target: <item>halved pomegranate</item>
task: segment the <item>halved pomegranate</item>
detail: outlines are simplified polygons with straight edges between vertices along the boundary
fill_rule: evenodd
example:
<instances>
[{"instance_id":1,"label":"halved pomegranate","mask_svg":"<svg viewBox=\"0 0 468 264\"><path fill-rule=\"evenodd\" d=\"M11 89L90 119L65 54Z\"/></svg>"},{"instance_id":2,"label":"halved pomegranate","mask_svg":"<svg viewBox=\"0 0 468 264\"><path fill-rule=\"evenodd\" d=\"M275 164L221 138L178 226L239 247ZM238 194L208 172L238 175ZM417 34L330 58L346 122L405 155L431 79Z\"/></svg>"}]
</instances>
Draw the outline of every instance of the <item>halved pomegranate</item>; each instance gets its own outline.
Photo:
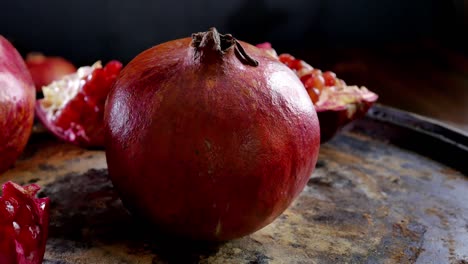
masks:
<instances>
[{"instance_id":1,"label":"halved pomegranate","mask_svg":"<svg viewBox=\"0 0 468 264\"><path fill-rule=\"evenodd\" d=\"M3 196L0 196L0 263L5 264L38 264L42 262L45 251L49 221L49 198L35 198L36 193L39 191L40 187L35 184L28 185L23 187L12 182L8 182L3 185Z\"/></svg>"},{"instance_id":2,"label":"halved pomegranate","mask_svg":"<svg viewBox=\"0 0 468 264\"><path fill-rule=\"evenodd\" d=\"M103 114L105 101L111 87L123 66L120 62L113 60L103 67L99 61L93 65L79 68L77 72L66 76L42 88L44 98L36 102L36 112L43 125L60 139L84 147L103 147L104 143L103 126Z\"/></svg>"},{"instance_id":3,"label":"halved pomegranate","mask_svg":"<svg viewBox=\"0 0 468 264\"><path fill-rule=\"evenodd\" d=\"M317 112L320 124L321 134L321 144L331 139L341 128L355 119L363 117L368 110L378 98L378 95L370 91L365 87L349 86L342 80L336 77L336 74L330 71L322 72L321 70L314 68L303 60L298 59L291 55L285 53L278 56L276 52L272 47L269 42L257 44L257 47L264 49L267 53L276 58L293 70L300 79L305 87L314 105Z\"/></svg>"},{"instance_id":4,"label":"halved pomegranate","mask_svg":"<svg viewBox=\"0 0 468 264\"><path fill-rule=\"evenodd\" d=\"M30 73L36 87L36 91L40 92L42 87L51 83L51 82L59 79L66 75L76 72L76 67L70 62L62 57L54 56L45 56L41 53L34 52L27 55L25 61Z\"/></svg>"}]
</instances>

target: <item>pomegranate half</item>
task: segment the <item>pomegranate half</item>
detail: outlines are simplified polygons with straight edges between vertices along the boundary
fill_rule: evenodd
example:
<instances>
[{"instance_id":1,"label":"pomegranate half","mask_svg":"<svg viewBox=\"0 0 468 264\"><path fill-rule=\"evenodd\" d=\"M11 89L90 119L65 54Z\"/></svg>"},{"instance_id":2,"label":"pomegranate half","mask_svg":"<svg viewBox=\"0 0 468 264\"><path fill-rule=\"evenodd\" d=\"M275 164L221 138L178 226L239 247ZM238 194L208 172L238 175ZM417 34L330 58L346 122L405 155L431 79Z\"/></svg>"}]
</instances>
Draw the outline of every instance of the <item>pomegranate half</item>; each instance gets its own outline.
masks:
<instances>
[{"instance_id":1,"label":"pomegranate half","mask_svg":"<svg viewBox=\"0 0 468 264\"><path fill-rule=\"evenodd\" d=\"M44 98L37 100L36 105L36 113L38 118L47 129L58 138L66 142L71 143L86 148L102 148L104 144L104 132L103 115L105 102L110 89L121 69L123 65L118 61L112 60L103 67L99 61L91 66L84 66L79 68L76 73L69 74L64 76L60 79L42 87Z\"/></svg>"},{"instance_id":2,"label":"pomegranate half","mask_svg":"<svg viewBox=\"0 0 468 264\"><path fill-rule=\"evenodd\" d=\"M219 241L237 238L251 233L270 223L286 209L302 190L314 170L318 154L320 137L318 120L312 103L298 77L284 65L254 46L237 40L230 35L221 35L212 27L209 31L193 34L191 38L184 38L160 44L141 53L123 69L108 97L104 117L106 128L106 152L109 174L116 189L129 210L153 223L156 228L172 235L198 240Z\"/></svg>"},{"instance_id":3,"label":"pomegranate half","mask_svg":"<svg viewBox=\"0 0 468 264\"><path fill-rule=\"evenodd\" d=\"M0 174L11 167L22 152L30 136L32 128L34 115L35 91L33 82L29 72L22 58L13 45L0 35Z\"/></svg>"}]
</instances>

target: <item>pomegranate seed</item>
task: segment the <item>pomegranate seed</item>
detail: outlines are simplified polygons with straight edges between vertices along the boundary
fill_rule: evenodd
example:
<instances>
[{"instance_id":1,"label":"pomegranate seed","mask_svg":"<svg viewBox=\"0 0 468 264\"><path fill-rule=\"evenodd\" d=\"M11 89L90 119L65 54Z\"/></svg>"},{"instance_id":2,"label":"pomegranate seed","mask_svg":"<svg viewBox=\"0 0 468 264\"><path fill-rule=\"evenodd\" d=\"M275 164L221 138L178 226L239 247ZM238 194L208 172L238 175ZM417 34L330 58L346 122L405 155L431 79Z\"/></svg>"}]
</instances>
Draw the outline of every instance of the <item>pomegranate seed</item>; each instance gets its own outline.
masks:
<instances>
[{"instance_id":1,"label":"pomegranate seed","mask_svg":"<svg viewBox=\"0 0 468 264\"><path fill-rule=\"evenodd\" d=\"M304 83L304 85L306 88L307 89L315 88L321 91L324 87L325 86L325 82L323 76L321 75L317 75L311 74L308 78Z\"/></svg>"},{"instance_id":2,"label":"pomegranate seed","mask_svg":"<svg viewBox=\"0 0 468 264\"><path fill-rule=\"evenodd\" d=\"M318 89L314 88L310 89L307 89L307 91L311 99L314 104L318 101L320 95L320 91Z\"/></svg>"},{"instance_id":3,"label":"pomegranate seed","mask_svg":"<svg viewBox=\"0 0 468 264\"><path fill-rule=\"evenodd\" d=\"M311 78L313 74L312 73L308 73L303 75L300 77L301 82L304 84Z\"/></svg>"},{"instance_id":4,"label":"pomegranate seed","mask_svg":"<svg viewBox=\"0 0 468 264\"><path fill-rule=\"evenodd\" d=\"M36 185L31 185L22 187L11 182L8 182L3 185L3 196L0 196L0 263L42 263L43 256L47 237L48 217L48 198L37 199L35 196L40 187Z\"/></svg>"},{"instance_id":5,"label":"pomegranate seed","mask_svg":"<svg viewBox=\"0 0 468 264\"><path fill-rule=\"evenodd\" d=\"M280 54L282 55L278 55L280 56L278 57L281 62L285 64L289 67L291 64L295 59L296 58L289 54Z\"/></svg>"},{"instance_id":6,"label":"pomegranate seed","mask_svg":"<svg viewBox=\"0 0 468 264\"><path fill-rule=\"evenodd\" d=\"M106 73L106 75L116 75L119 73L123 66L120 62L116 60L111 60L113 61L109 61L104 68Z\"/></svg>"},{"instance_id":7,"label":"pomegranate seed","mask_svg":"<svg viewBox=\"0 0 468 264\"><path fill-rule=\"evenodd\" d=\"M326 71L328 72L323 73L323 77L325 80L325 85L328 86L335 86L336 84L336 74L330 71Z\"/></svg>"},{"instance_id":8,"label":"pomegranate seed","mask_svg":"<svg viewBox=\"0 0 468 264\"><path fill-rule=\"evenodd\" d=\"M302 61L297 59L296 59L292 61L291 64L290 68L297 71L301 70L303 66L302 65Z\"/></svg>"}]
</instances>

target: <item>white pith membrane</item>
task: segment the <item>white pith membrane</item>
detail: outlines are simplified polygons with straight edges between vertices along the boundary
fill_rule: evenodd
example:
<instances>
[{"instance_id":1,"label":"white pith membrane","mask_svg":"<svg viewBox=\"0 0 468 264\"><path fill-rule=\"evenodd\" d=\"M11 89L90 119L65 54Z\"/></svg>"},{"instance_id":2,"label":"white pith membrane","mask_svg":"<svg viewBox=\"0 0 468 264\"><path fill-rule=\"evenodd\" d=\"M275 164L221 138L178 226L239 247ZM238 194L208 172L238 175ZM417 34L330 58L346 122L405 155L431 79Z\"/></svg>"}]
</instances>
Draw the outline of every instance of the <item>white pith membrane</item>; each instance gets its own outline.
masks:
<instances>
[{"instance_id":1,"label":"white pith membrane","mask_svg":"<svg viewBox=\"0 0 468 264\"><path fill-rule=\"evenodd\" d=\"M330 110L342 110L346 108L352 113L356 110L357 104L364 102L374 102L378 96L374 93L370 91L365 87L351 86L344 85L340 86L329 87L322 89L319 99L315 104L316 109L317 111Z\"/></svg>"},{"instance_id":2,"label":"white pith membrane","mask_svg":"<svg viewBox=\"0 0 468 264\"><path fill-rule=\"evenodd\" d=\"M102 67L101 61L98 61L91 66L84 66L79 68L75 73L64 76L62 79L55 81L48 85L42 87L44 98L40 100L41 107L46 114L47 120L55 120L56 116L58 116L63 108L67 105L66 104L76 96L82 88L86 82L86 78L91 75L94 70Z\"/></svg>"},{"instance_id":3,"label":"white pith membrane","mask_svg":"<svg viewBox=\"0 0 468 264\"><path fill-rule=\"evenodd\" d=\"M347 113L348 117L352 117L357 110L358 104L365 102L374 102L378 98L377 94L370 91L365 87L352 86L348 86L343 80L336 78L337 82L335 86L327 86L321 90L321 92L318 101L314 104L317 111L334 110L342 110L347 109ZM302 70L296 72L299 78L309 73L313 68L312 66L301 60Z\"/></svg>"}]
</instances>

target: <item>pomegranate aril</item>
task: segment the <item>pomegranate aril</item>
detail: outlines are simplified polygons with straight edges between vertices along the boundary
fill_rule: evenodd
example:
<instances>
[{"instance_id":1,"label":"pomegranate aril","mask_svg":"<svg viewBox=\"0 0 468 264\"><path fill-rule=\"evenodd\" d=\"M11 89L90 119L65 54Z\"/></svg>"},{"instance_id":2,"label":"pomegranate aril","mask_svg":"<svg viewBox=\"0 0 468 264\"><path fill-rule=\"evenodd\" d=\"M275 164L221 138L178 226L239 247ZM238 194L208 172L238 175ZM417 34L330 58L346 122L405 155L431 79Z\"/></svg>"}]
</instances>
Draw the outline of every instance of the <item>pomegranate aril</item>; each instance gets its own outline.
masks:
<instances>
[{"instance_id":1,"label":"pomegranate aril","mask_svg":"<svg viewBox=\"0 0 468 264\"><path fill-rule=\"evenodd\" d=\"M314 104L318 101L320 95L320 91L318 89L314 88L309 88L311 89L307 89L307 91L311 99Z\"/></svg>"},{"instance_id":2,"label":"pomegranate aril","mask_svg":"<svg viewBox=\"0 0 468 264\"><path fill-rule=\"evenodd\" d=\"M104 69L100 68L98 68L94 70L90 76L92 77L87 79L87 81L82 88L83 92L87 95L89 96L93 96L97 93L99 92L99 88L105 83L105 76Z\"/></svg>"},{"instance_id":3,"label":"pomegranate aril","mask_svg":"<svg viewBox=\"0 0 468 264\"><path fill-rule=\"evenodd\" d=\"M12 222L10 221L14 218L17 211L17 204L15 207L15 202L17 201L4 200L2 201L0 201L0 224L6 222Z\"/></svg>"},{"instance_id":4,"label":"pomegranate aril","mask_svg":"<svg viewBox=\"0 0 468 264\"><path fill-rule=\"evenodd\" d=\"M279 55L279 57L278 57L281 62L285 64L289 67L293 62L295 59L295 57L289 54L285 54L287 53Z\"/></svg>"},{"instance_id":5,"label":"pomegranate aril","mask_svg":"<svg viewBox=\"0 0 468 264\"><path fill-rule=\"evenodd\" d=\"M24 253L25 257L27 258L32 257L31 255L33 250L37 248L42 241L39 238L41 234L41 231L39 227L35 225L31 226L32 225L22 225L24 226L20 226L19 234L18 234L16 239L20 241L23 241L22 246Z\"/></svg>"},{"instance_id":6,"label":"pomegranate aril","mask_svg":"<svg viewBox=\"0 0 468 264\"><path fill-rule=\"evenodd\" d=\"M85 94L84 96L81 92L76 95L74 99L73 99L66 105L62 111L62 112L58 117L55 123L57 125L63 129L68 129L70 125L70 120L79 120L83 115L86 111L86 108L84 107L85 101Z\"/></svg>"},{"instance_id":7,"label":"pomegranate aril","mask_svg":"<svg viewBox=\"0 0 468 264\"><path fill-rule=\"evenodd\" d=\"M42 263L43 256L47 237L47 230L49 219L48 213L49 203L48 198L37 199L34 197L40 186L33 185L22 187L11 182L6 182L3 187L3 196L0 196L0 206L7 211L12 211L9 205L13 205L15 212L9 219L9 221L0 221L0 263L14 263L35 264Z\"/></svg>"},{"instance_id":8,"label":"pomegranate aril","mask_svg":"<svg viewBox=\"0 0 468 264\"><path fill-rule=\"evenodd\" d=\"M301 82L304 84L314 75L312 73L308 73L303 75L300 77Z\"/></svg>"},{"instance_id":9,"label":"pomegranate aril","mask_svg":"<svg viewBox=\"0 0 468 264\"><path fill-rule=\"evenodd\" d=\"M21 207L20 207L15 217L17 220L18 218L17 223L21 226L27 223L34 222L35 219L32 208L33 208L32 205L28 204L25 204Z\"/></svg>"},{"instance_id":10,"label":"pomegranate aril","mask_svg":"<svg viewBox=\"0 0 468 264\"><path fill-rule=\"evenodd\" d=\"M54 124L63 129L67 129L69 127L70 121L71 120L75 120L80 117L79 105L77 101L75 103L67 105L62 111L62 113L56 117L55 121L54 119ZM76 106L76 107L73 106L77 105Z\"/></svg>"},{"instance_id":11,"label":"pomegranate aril","mask_svg":"<svg viewBox=\"0 0 468 264\"><path fill-rule=\"evenodd\" d=\"M123 66L119 61L113 60L112 60L105 65L104 69L107 75L118 75Z\"/></svg>"},{"instance_id":12,"label":"pomegranate aril","mask_svg":"<svg viewBox=\"0 0 468 264\"><path fill-rule=\"evenodd\" d=\"M296 59L294 60L291 62L290 61L290 65L287 65L292 69L298 71L302 69L302 64L301 60Z\"/></svg>"},{"instance_id":13,"label":"pomegranate aril","mask_svg":"<svg viewBox=\"0 0 468 264\"><path fill-rule=\"evenodd\" d=\"M303 83L307 90L308 89L315 88L319 90L320 91L324 88L325 84L324 78L320 75L317 75L311 74Z\"/></svg>"},{"instance_id":14,"label":"pomegranate aril","mask_svg":"<svg viewBox=\"0 0 468 264\"><path fill-rule=\"evenodd\" d=\"M82 96L84 96L84 101L86 104L94 106L95 104L91 102L94 102L93 97L92 97L87 94Z\"/></svg>"},{"instance_id":15,"label":"pomegranate aril","mask_svg":"<svg viewBox=\"0 0 468 264\"><path fill-rule=\"evenodd\" d=\"M328 71L323 73L323 77L325 80L325 85L328 86L335 86L336 84L336 74L330 71Z\"/></svg>"},{"instance_id":16,"label":"pomegranate aril","mask_svg":"<svg viewBox=\"0 0 468 264\"><path fill-rule=\"evenodd\" d=\"M88 95L92 95L97 89L96 88L96 81L95 83L93 78L92 78L83 85L82 90L80 93Z\"/></svg>"}]
</instances>

